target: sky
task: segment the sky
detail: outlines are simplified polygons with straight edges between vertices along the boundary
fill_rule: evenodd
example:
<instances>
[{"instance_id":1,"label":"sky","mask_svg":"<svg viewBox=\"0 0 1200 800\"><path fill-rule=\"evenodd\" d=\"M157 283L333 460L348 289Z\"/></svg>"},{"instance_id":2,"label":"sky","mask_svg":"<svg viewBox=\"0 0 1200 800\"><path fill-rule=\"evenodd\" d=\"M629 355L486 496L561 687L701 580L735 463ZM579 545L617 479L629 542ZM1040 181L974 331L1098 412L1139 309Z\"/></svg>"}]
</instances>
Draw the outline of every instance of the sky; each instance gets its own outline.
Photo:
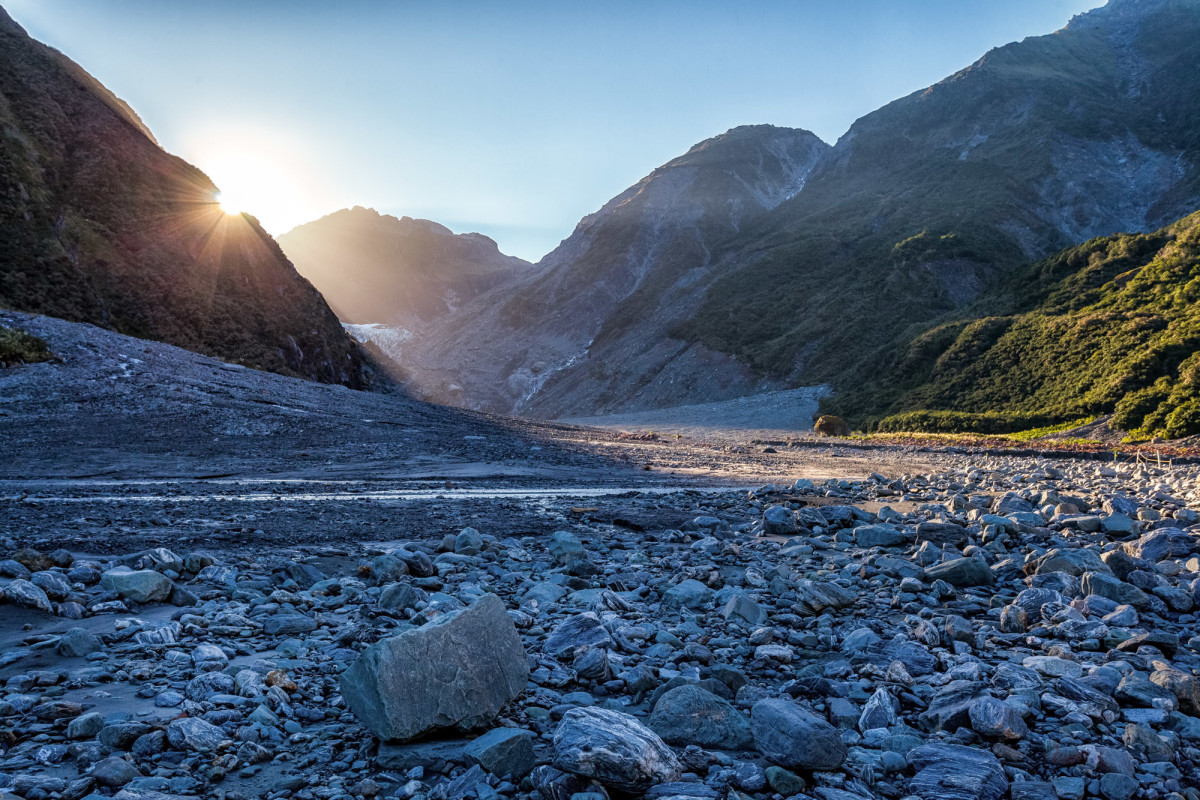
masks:
<instances>
[{"instance_id":1,"label":"sky","mask_svg":"<svg viewBox=\"0 0 1200 800\"><path fill-rule=\"evenodd\" d=\"M133 107L165 149L202 168L222 190L227 207L252 213L275 235L346 206L364 205L392 215L434 219L457 232L478 231L495 239L504 252L536 261L571 233L579 219L692 145L737 125L763 123L804 128L833 144L858 117L960 70L995 46L1054 31L1103 0L690 0L555 0L551 2L447 0L0 0L0 4L34 37L63 51Z\"/></svg>"}]
</instances>

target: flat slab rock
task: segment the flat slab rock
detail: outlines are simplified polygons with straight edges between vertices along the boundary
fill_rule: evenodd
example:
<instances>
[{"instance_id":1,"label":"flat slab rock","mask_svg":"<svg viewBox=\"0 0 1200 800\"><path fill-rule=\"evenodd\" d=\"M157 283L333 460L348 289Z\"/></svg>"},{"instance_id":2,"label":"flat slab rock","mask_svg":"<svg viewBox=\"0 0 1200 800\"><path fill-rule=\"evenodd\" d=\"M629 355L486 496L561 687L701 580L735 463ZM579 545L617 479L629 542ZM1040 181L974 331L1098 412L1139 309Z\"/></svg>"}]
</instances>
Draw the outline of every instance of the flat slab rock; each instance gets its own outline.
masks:
<instances>
[{"instance_id":1,"label":"flat slab rock","mask_svg":"<svg viewBox=\"0 0 1200 800\"><path fill-rule=\"evenodd\" d=\"M494 595L485 595L465 609L449 613L417 629L404 632L368 647L341 677L340 691L357 718L378 738L385 741L406 741L433 730L451 728L467 730L485 725L524 690L529 673L523 645L502 601Z\"/></svg>"}]
</instances>

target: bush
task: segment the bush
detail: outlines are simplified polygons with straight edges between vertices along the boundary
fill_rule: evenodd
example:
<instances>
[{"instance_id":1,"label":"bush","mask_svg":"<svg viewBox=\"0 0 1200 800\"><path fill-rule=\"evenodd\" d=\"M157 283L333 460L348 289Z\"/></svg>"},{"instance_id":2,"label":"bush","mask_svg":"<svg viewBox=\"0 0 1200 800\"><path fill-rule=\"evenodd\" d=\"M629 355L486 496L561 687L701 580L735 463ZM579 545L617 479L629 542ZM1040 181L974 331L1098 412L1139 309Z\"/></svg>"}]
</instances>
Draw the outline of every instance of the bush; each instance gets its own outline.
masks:
<instances>
[{"instance_id":1,"label":"bush","mask_svg":"<svg viewBox=\"0 0 1200 800\"><path fill-rule=\"evenodd\" d=\"M821 434L829 436L841 437L848 436L851 432L849 426L844 419L838 416L826 414L819 417L814 426L814 430Z\"/></svg>"},{"instance_id":2,"label":"bush","mask_svg":"<svg viewBox=\"0 0 1200 800\"><path fill-rule=\"evenodd\" d=\"M878 423L877 430L881 432L902 433L900 432L1006 434L1055 425L1064 421L1061 417L1038 414L1027 414L996 412L973 413L952 411L918 410L893 415L885 418Z\"/></svg>"},{"instance_id":3,"label":"bush","mask_svg":"<svg viewBox=\"0 0 1200 800\"><path fill-rule=\"evenodd\" d=\"M42 362L52 360L54 357L45 341L24 331L0 327L0 365L6 368L12 366Z\"/></svg>"}]
</instances>

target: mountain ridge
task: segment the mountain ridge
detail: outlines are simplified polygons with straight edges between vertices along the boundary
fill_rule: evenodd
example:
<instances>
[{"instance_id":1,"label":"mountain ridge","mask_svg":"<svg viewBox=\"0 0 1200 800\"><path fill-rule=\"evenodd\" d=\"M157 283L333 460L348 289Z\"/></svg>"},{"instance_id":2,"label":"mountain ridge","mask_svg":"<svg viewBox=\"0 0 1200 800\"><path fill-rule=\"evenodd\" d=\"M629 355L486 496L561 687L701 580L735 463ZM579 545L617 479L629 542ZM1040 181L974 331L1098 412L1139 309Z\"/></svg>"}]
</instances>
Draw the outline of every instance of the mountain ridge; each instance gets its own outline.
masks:
<instances>
[{"instance_id":1,"label":"mountain ridge","mask_svg":"<svg viewBox=\"0 0 1200 800\"><path fill-rule=\"evenodd\" d=\"M969 66L858 119L832 147L806 133L807 158L784 164L771 155L772 126L743 126L699 143L586 216L569 237L519 280L501 285L441 319L404 351L417 391L432 399L493 411L548 417L594 415L717 400L761 391L825 384L848 390L887 370L903 346L941 318L954 316L1015 269L1093 237L1128 230L1150 232L1200 206L1200 8L1195 0L1118 1L1075 17L1057 32L993 48ZM755 182L767 176L771 191L757 195ZM708 185L691 185L697 173Z\"/></svg>"},{"instance_id":2,"label":"mountain ridge","mask_svg":"<svg viewBox=\"0 0 1200 800\"><path fill-rule=\"evenodd\" d=\"M710 265L710 252L751 220L796 192L827 145L807 130L745 125L699 143L661 166L581 220L571 235L519 280L485 294L414 341L408 352L417 390L432 399L498 411L556 416L590 394L606 409L631 410L620 387L631 381L643 381L642 391L668 402L686 399L712 365L728 360L704 347L664 341L668 319ZM727 399L750 390L772 388L737 366L725 371L721 384L704 390L706 399ZM623 321L640 316L647 303L659 312L655 328L629 337ZM609 375L569 370L587 362L603 362L613 370Z\"/></svg>"},{"instance_id":3,"label":"mountain ridge","mask_svg":"<svg viewBox=\"0 0 1200 800\"><path fill-rule=\"evenodd\" d=\"M96 324L122 333L165 342L242 364L309 379L361 387L369 381L359 346L346 334L318 292L300 276L253 217L224 215L215 201L217 189L199 169L162 150L130 107L64 55L32 39L0 8L0 172L4 177L0 194L0 306Z\"/></svg>"}]
</instances>

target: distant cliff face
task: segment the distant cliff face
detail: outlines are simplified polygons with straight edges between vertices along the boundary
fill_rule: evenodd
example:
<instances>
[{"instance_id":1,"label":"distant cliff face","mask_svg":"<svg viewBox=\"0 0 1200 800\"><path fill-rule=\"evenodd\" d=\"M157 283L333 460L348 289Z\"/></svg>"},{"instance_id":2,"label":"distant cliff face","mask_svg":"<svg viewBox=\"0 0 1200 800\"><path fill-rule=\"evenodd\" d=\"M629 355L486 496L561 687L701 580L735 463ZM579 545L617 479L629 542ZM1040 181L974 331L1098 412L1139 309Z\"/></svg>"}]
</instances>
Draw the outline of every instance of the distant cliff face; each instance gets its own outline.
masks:
<instances>
[{"instance_id":1,"label":"distant cliff face","mask_svg":"<svg viewBox=\"0 0 1200 800\"><path fill-rule=\"evenodd\" d=\"M299 276L272 239L249 216L227 217L213 199L218 191L201 171L161 150L132 110L61 53L34 41L0 9L0 306L92 323L123 333L158 340L257 368L355 387L363 383L361 352L313 286Z\"/></svg>"},{"instance_id":2,"label":"distant cliff face","mask_svg":"<svg viewBox=\"0 0 1200 800\"><path fill-rule=\"evenodd\" d=\"M592 215L527 278L496 290L443 322L411 350L423 383L435 397L478 407L547 416L590 414L718 399L770 387L820 384L849 387L879 378L906 343L938 319L957 314L1017 267L1089 238L1121 231L1151 231L1200 207L1200 2L1196 0L1112 0L1106 7L1078 17L1058 33L996 48L967 69L859 119L832 149L805 133L763 127L734 129L666 165Z\"/></svg>"},{"instance_id":3,"label":"distant cliff face","mask_svg":"<svg viewBox=\"0 0 1200 800\"><path fill-rule=\"evenodd\" d=\"M667 337L667 328L693 308L711 275L714 253L746 227L801 190L813 166L829 148L810 132L766 126L740 127L695 146L688 153L660 167L580 222L573 234L525 275L488 293L436 324L410 344L405 364L428 397L487 409L552 416L571 411L605 411L736 396L760 386L757 378L719 354ZM723 367L717 381L710 380L712 364Z\"/></svg>"},{"instance_id":4,"label":"distant cliff face","mask_svg":"<svg viewBox=\"0 0 1200 800\"><path fill-rule=\"evenodd\" d=\"M443 316L487 290L514 278L531 267L528 262L502 254L493 240L476 232L457 235L435 222L382 215L371 209L357 207L336 212L298 227L279 237L279 242L300 273L320 289L340 318L346 323L382 323L412 330Z\"/></svg>"}]
</instances>

